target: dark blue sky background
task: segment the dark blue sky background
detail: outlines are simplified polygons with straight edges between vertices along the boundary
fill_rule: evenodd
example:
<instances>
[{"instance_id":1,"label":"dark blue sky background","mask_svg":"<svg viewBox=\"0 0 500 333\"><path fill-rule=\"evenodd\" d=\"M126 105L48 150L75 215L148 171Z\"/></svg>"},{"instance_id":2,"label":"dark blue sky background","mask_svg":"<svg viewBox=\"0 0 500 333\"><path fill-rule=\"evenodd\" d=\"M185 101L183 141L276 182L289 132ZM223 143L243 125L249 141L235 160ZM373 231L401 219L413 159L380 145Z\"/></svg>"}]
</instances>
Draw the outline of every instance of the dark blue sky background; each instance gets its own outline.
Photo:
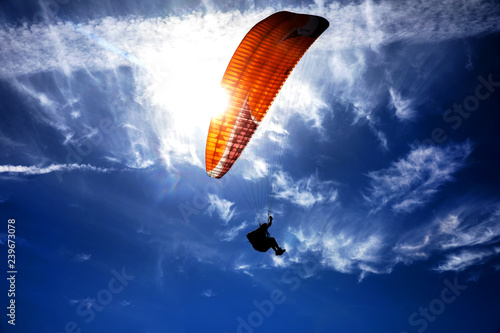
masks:
<instances>
[{"instance_id":1,"label":"dark blue sky background","mask_svg":"<svg viewBox=\"0 0 500 333\"><path fill-rule=\"evenodd\" d=\"M16 220L16 326L9 325L7 314L9 284L4 277L0 285L2 316L0 332L409 332L500 332L500 173L500 46L500 5L495 1L338 1L108 1L58 0L50 1L3 1L0 5L0 189L2 276L7 277L7 219ZM292 74L254 138L232 170L220 181L205 176L204 149L211 114L216 111L215 92L230 58L241 39L253 25L279 9L327 17L331 27L314 44ZM287 251L282 257L254 251L244 236L264 219L272 195L274 222L270 232Z\"/></svg>"}]
</instances>

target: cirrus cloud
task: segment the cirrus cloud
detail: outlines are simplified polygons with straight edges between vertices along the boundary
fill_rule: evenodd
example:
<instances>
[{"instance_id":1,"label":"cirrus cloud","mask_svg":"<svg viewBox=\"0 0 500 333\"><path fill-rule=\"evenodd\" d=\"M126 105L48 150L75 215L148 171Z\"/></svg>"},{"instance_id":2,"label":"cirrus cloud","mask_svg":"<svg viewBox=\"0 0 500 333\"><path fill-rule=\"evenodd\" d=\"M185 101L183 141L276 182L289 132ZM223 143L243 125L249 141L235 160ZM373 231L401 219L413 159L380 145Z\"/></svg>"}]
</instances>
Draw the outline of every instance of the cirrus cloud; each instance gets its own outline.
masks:
<instances>
[{"instance_id":1,"label":"cirrus cloud","mask_svg":"<svg viewBox=\"0 0 500 333\"><path fill-rule=\"evenodd\" d=\"M456 172L465 167L467 158L473 149L472 143L468 141L461 144L450 144L446 146L416 146L404 157L392 163L390 167L369 173L370 183L368 194L364 195L365 200L373 207L373 213L385 206L390 206L394 212L403 213L409 213L429 202L444 184L453 180Z\"/></svg>"}]
</instances>

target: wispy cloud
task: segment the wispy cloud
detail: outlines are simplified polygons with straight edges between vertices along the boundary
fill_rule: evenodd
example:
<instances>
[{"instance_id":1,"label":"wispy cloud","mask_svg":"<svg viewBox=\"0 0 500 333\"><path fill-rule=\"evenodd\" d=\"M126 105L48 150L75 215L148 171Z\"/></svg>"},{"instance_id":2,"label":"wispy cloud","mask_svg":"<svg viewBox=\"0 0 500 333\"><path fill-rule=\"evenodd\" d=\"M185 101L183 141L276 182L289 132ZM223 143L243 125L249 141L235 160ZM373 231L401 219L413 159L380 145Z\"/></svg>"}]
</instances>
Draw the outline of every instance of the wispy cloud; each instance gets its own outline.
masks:
<instances>
[{"instance_id":1,"label":"wispy cloud","mask_svg":"<svg viewBox=\"0 0 500 333\"><path fill-rule=\"evenodd\" d=\"M439 226L439 230L443 236L443 240L440 244L441 248L445 250L480 245L485 245L500 240L500 207L496 205L497 210L492 212L488 210L470 211L470 207L464 207L453 212L442 218L438 218L435 223Z\"/></svg>"},{"instance_id":2,"label":"wispy cloud","mask_svg":"<svg viewBox=\"0 0 500 333\"><path fill-rule=\"evenodd\" d=\"M459 1L436 4L428 0L424 0L409 6L404 2L380 2L366 1L357 5L343 5L336 2L325 6L328 10L328 17L332 22L336 22L336 40L332 48L351 47L355 45L365 45L376 49L378 46L392 42L410 40L415 42L438 41L472 36L485 31L498 29L498 16L499 8L498 3L491 1L477 1L473 3ZM480 20L481 15L485 15L484 20ZM359 27L358 31L354 27Z\"/></svg>"},{"instance_id":3,"label":"wispy cloud","mask_svg":"<svg viewBox=\"0 0 500 333\"><path fill-rule=\"evenodd\" d=\"M313 62L318 59L312 55L306 54L303 61L296 69L287 81L275 104L275 109L279 109L276 113L275 121L279 124L291 123L292 125L297 121L296 114L302 118L309 128L314 129L319 135L319 140L325 140L328 136L323 124L326 117L332 114L331 108L326 102L322 94L325 89L318 89L321 86L322 76L316 77L312 75L307 75L308 72L319 73L323 70L319 65Z\"/></svg>"},{"instance_id":4,"label":"wispy cloud","mask_svg":"<svg viewBox=\"0 0 500 333\"><path fill-rule=\"evenodd\" d=\"M82 262L90 260L92 256L91 254L83 253L79 253L74 257L74 261L78 262Z\"/></svg>"},{"instance_id":5,"label":"wispy cloud","mask_svg":"<svg viewBox=\"0 0 500 333\"><path fill-rule=\"evenodd\" d=\"M255 144L245 151L245 154L241 156L239 161L242 165L240 169L241 175L244 179L255 182L261 182L269 176L270 169L271 167L265 159L256 154L255 150L259 149L254 147L258 146L258 144L255 140ZM256 138L254 139L258 140L261 138ZM238 170L236 167L234 170Z\"/></svg>"},{"instance_id":6,"label":"wispy cloud","mask_svg":"<svg viewBox=\"0 0 500 333\"><path fill-rule=\"evenodd\" d=\"M492 257L500 253L500 248L495 248L492 250L464 250L457 253L454 253L446 256L445 260L435 267L434 266L434 270L441 272L450 271L454 271L458 272L475 265L481 264L483 263Z\"/></svg>"},{"instance_id":7,"label":"wispy cloud","mask_svg":"<svg viewBox=\"0 0 500 333\"><path fill-rule=\"evenodd\" d=\"M235 271L240 271L252 277L255 275L251 272L252 266L249 264L245 264L239 263L234 266Z\"/></svg>"},{"instance_id":8,"label":"wispy cloud","mask_svg":"<svg viewBox=\"0 0 500 333\"><path fill-rule=\"evenodd\" d=\"M120 306L124 307L131 306L132 304L132 302L128 300L123 300L119 302Z\"/></svg>"},{"instance_id":9,"label":"wispy cloud","mask_svg":"<svg viewBox=\"0 0 500 333\"><path fill-rule=\"evenodd\" d=\"M323 234L319 232L314 236L309 234L308 238L300 232L296 235L300 241L306 243L308 249L318 251L321 255L323 264L340 272L347 273L352 273L359 269L364 270L368 267L371 267L370 263L374 263L378 261L378 254L383 245L382 240L376 235L371 236L364 239L360 239L356 236L345 233L335 234L330 232ZM359 265L364 263L364 269Z\"/></svg>"},{"instance_id":10,"label":"wispy cloud","mask_svg":"<svg viewBox=\"0 0 500 333\"><path fill-rule=\"evenodd\" d=\"M72 109L68 111L67 107L44 91L38 91L29 81L25 82L15 79L10 82L19 93L28 97L28 101L31 100L37 103L37 108L41 112L32 112L33 117L42 123L52 127L61 133L65 138L64 143L68 142L74 135L74 131L69 124L69 120L72 112L76 111Z\"/></svg>"},{"instance_id":11,"label":"wispy cloud","mask_svg":"<svg viewBox=\"0 0 500 333\"><path fill-rule=\"evenodd\" d=\"M218 214L223 221L225 225L232 219L235 214L235 208L231 207L235 204L227 200L219 198L216 194L208 194L208 204L209 202L208 212L211 217L214 212Z\"/></svg>"},{"instance_id":12,"label":"wispy cloud","mask_svg":"<svg viewBox=\"0 0 500 333\"><path fill-rule=\"evenodd\" d=\"M332 203L336 201L338 194L333 181L321 181L316 173L308 177L297 180L294 180L287 172L280 171L273 176L272 186L274 195L276 198L288 201L294 204L305 208L309 208L318 203Z\"/></svg>"},{"instance_id":13,"label":"wispy cloud","mask_svg":"<svg viewBox=\"0 0 500 333\"><path fill-rule=\"evenodd\" d=\"M410 228L405 234L393 234L392 227L384 228L374 215L364 216L362 212L353 213L341 206L333 209L317 208L306 217L298 217L299 224L293 218L287 231L295 237L296 241L288 239L286 245L288 251L286 262L274 260L274 266L287 266L303 262L315 262L320 267L350 274L358 274L360 280L371 274L389 274L399 264L409 265L417 262L428 261L429 269L441 272L448 271L463 271L473 266L486 264L500 252L500 248L496 245L500 239L499 217L500 207L499 201L465 202L453 208L445 209L434 218L422 223L418 227ZM396 217L392 221L386 216L383 224L395 223Z\"/></svg>"},{"instance_id":14,"label":"wispy cloud","mask_svg":"<svg viewBox=\"0 0 500 333\"><path fill-rule=\"evenodd\" d=\"M244 222L238 225L222 231L220 232L220 236L222 241L226 241L228 242L234 240L239 234L239 233L247 227L247 224L245 220Z\"/></svg>"},{"instance_id":15,"label":"wispy cloud","mask_svg":"<svg viewBox=\"0 0 500 333\"><path fill-rule=\"evenodd\" d=\"M2 147L2 154L4 155L8 155L12 153L17 152L26 145L23 145L25 144L16 141L10 138L5 135L0 131L0 147Z\"/></svg>"},{"instance_id":16,"label":"wispy cloud","mask_svg":"<svg viewBox=\"0 0 500 333\"><path fill-rule=\"evenodd\" d=\"M91 21L85 24L62 23L48 27L43 25L22 26L16 29L4 28L0 31L0 38L8 48L3 48L0 57L4 65L0 73L2 77L20 75L63 68L71 70L86 68L95 71L130 63L149 64L145 55L161 45L158 41L167 41L168 47L181 46L187 28L191 36L195 31L201 37L210 36L213 44L220 46L218 36L211 34L212 29L223 32L225 38L238 39L256 22L277 9L273 8L259 9L253 8L243 12L219 12L215 4L205 15L192 14L181 17L169 17L162 19L133 18L121 20L110 17L104 19ZM498 4L490 1L476 1L473 5L465 2L443 3L437 4L428 0L409 6L395 2L374 3L370 0L357 5L343 5L335 3L308 9L327 18L336 24L320 42L320 46L335 50L364 46L373 47L401 40L418 42L447 40L472 36L487 31L498 31ZM300 10L305 8L289 6L287 10ZM10 57L14 52L18 57Z\"/></svg>"},{"instance_id":17,"label":"wispy cloud","mask_svg":"<svg viewBox=\"0 0 500 333\"><path fill-rule=\"evenodd\" d=\"M489 201L479 202L475 201L463 203L455 208L447 210L430 221L404 235L397 245L393 249L396 260L408 264L418 260L423 260L435 256L444 255L444 259L434 269L440 271L458 271L466 269L470 266L485 262L498 252L497 247L492 250L490 246L497 243L500 239L500 203Z\"/></svg>"},{"instance_id":18,"label":"wispy cloud","mask_svg":"<svg viewBox=\"0 0 500 333\"><path fill-rule=\"evenodd\" d=\"M290 247L287 261L289 265L302 262L316 262L318 266L343 273L358 274L361 280L368 274L376 274L389 273L392 267L385 252L387 248L384 234L379 231L361 215L346 214L340 209L333 210L316 209L307 219L307 223L303 223L297 226L291 226L288 231L296 237L297 241L286 245Z\"/></svg>"},{"instance_id":19,"label":"wispy cloud","mask_svg":"<svg viewBox=\"0 0 500 333\"><path fill-rule=\"evenodd\" d=\"M209 289L202 291L201 295L205 297L209 298L217 296L217 295L212 289Z\"/></svg>"},{"instance_id":20,"label":"wispy cloud","mask_svg":"<svg viewBox=\"0 0 500 333\"><path fill-rule=\"evenodd\" d=\"M395 89L391 88L390 87L389 91L391 99L390 104L395 110L395 114L398 119L402 121L408 121L414 119L415 111L412 105L412 100L403 98Z\"/></svg>"},{"instance_id":21,"label":"wispy cloud","mask_svg":"<svg viewBox=\"0 0 500 333\"><path fill-rule=\"evenodd\" d=\"M465 166L465 162L468 156L472 151L472 144L468 141L461 144L451 144L447 146L417 146L412 149L407 156L395 162L388 168L371 172L367 175L371 179L369 193L364 197L368 203L374 207L374 212L389 204L393 211L409 213L424 205L430 200L444 183L454 180L453 175Z\"/></svg>"},{"instance_id":22,"label":"wispy cloud","mask_svg":"<svg viewBox=\"0 0 500 333\"><path fill-rule=\"evenodd\" d=\"M87 164L53 164L45 167L33 166L24 166L4 165L0 165L0 174L3 173L19 175L40 175L55 172L83 171L102 172L110 172L116 170L112 168L103 168L94 166Z\"/></svg>"}]
</instances>

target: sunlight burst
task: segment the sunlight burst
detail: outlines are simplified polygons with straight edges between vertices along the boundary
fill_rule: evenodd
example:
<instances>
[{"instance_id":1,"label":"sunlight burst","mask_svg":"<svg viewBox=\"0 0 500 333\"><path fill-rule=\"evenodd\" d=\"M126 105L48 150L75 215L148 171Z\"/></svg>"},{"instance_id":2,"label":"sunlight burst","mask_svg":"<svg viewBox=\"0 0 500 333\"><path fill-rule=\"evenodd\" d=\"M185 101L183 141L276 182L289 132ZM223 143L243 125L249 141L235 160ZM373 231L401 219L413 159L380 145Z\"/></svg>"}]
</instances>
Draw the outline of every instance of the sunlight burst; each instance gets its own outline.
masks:
<instances>
[{"instance_id":1,"label":"sunlight burst","mask_svg":"<svg viewBox=\"0 0 500 333\"><path fill-rule=\"evenodd\" d=\"M227 65L227 57L221 56L220 51L213 49L210 44L185 43L173 48L154 50L144 56L146 60L148 71L146 81L149 99L153 105L163 110L169 115L170 120L174 122L175 129L183 133L192 133L201 129L207 132L211 117L224 111L229 103L228 96L220 85L221 79Z\"/></svg>"}]
</instances>

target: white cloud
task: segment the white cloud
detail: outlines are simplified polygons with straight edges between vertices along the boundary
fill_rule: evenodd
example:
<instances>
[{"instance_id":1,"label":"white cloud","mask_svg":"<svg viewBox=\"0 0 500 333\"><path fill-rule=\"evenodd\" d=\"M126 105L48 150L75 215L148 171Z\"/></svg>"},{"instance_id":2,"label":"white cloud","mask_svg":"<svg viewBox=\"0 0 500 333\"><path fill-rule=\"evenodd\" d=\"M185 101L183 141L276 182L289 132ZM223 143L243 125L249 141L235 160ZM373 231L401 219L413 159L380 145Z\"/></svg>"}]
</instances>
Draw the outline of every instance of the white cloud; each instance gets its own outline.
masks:
<instances>
[{"instance_id":1,"label":"white cloud","mask_svg":"<svg viewBox=\"0 0 500 333\"><path fill-rule=\"evenodd\" d=\"M82 253L78 253L80 254L75 255L74 260L77 262L82 262L90 260L92 256L91 254Z\"/></svg>"},{"instance_id":2,"label":"white cloud","mask_svg":"<svg viewBox=\"0 0 500 333\"><path fill-rule=\"evenodd\" d=\"M65 68L71 71L81 68L86 68L93 71L112 68L132 62L149 65L146 55L166 47L174 52L167 54L166 62L171 62L177 56L174 47L181 48L192 43L204 43L203 39L210 40L215 49L220 48L221 39L232 39L236 44L251 26L278 9L269 8L262 10L249 9L243 13L239 11L229 12L210 11L205 15L194 13L180 17L170 16L163 18L147 18L133 17L125 19L118 19L110 17L77 24L62 22L48 27L43 25L26 25L15 28L4 27L0 31L0 38L10 47L1 49L0 58L3 64L0 75L4 77L8 77ZM498 8L497 4L487 1L478 1L472 10L466 2L442 3L437 4L429 0L408 6L402 3L392 2L375 3L368 1L355 5L343 5L335 3L320 7L313 13L327 17L335 29L327 30L326 37L319 40L321 47L333 50L346 49L362 46L374 47L402 40L417 42L446 40L466 37L489 31L498 31L499 16L492 15ZM285 9L300 11L304 8L290 6ZM194 36L196 40L185 40L184 35ZM234 49L233 45L224 48Z\"/></svg>"},{"instance_id":3,"label":"white cloud","mask_svg":"<svg viewBox=\"0 0 500 333\"><path fill-rule=\"evenodd\" d=\"M493 250L464 250L457 253L451 254L447 256L443 262L433 269L440 272L451 271L462 271L469 267L483 263L500 252L500 248L496 248Z\"/></svg>"},{"instance_id":4,"label":"white cloud","mask_svg":"<svg viewBox=\"0 0 500 333\"><path fill-rule=\"evenodd\" d=\"M25 148L26 145L20 142L18 142L10 138L0 131L0 140L1 154L5 155L16 154L20 151Z\"/></svg>"},{"instance_id":5,"label":"white cloud","mask_svg":"<svg viewBox=\"0 0 500 333\"><path fill-rule=\"evenodd\" d=\"M452 144L445 146L418 146L413 148L407 156L395 162L388 168L371 172L368 175L371 180L368 194L364 196L367 202L375 207L374 212L389 204L394 212L403 212L408 213L424 205L430 200L443 184L453 180L453 174L465 166L465 160L472 151L472 145L467 141L461 144Z\"/></svg>"},{"instance_id":6,"label":"white cloud","mask_svg":"<svg viewBox=\"0 0 500 333\"><path fill-rule=\"evenodd\" d=\"M378 140L380 144L382 149L386 151L388 150L388 142L387 137L383 131L377 129L377 128L373 121L370 120L369 125L370 128Z\"/></svg>"},{"instance_id":7,"label":"white cloud","mask_svg":"<svg viewBox=\"0 0 500 333\"><path fill-rule=\"evenodd\" d=\"M494 203L493 206L485 209L471 209L471 207L462 207L450 213L443 218L437 218L435 222L440 230L443 234L443 239L440 243L440 247L445 250L465 247L469 247L477 245L486 245L500 240L500 205ZM492 211L490 210L492 207L497 209Z\"/></svg>"},{"instance_id":8,"label":"white cloud","mask_svg":"<svg viewBox=\"0 0 500 333\"><path fill-rule=\"evenodd\" d=\"M247 147L250 148L245 150L245 154L241 156L238 162L241 166L240 173L241 171L241 177L247 180L254 182L261 182L268 177L270 170L270 166L265 159L258 156L252 147ZM253 146L254 147L258 145L256 142ZM238 170L236 167L234 170Z\"/></svg>"},{"instance_id":9,"label":"white cloud","mask_svg":"<svg viewBox=\"0 0 500 333\"><path fill-rule=\"evenodd\" d=\"M123 307L129 306L132 305L132 302L128 300L121 300L119 304Z\"/></svg>"},{"instance_id":10,"label":"white cloud","mask_svg":"<svg viewBox=\"0 0 500 333\"><path fill-rule=\"evenodd\" d=\"M203 291L202 291L201 295L208 298L215 297L217 295L212 289L208 289Z\"/></svg>"},{"instance_id":11,"label":"white cloud","mask_svg":"<svg viewBox=\"0 0 500 333\"><path fill-rule=\"evenodd\" d=\"M65 137L67 142L74 134L69 124L68 119L69 117L65 113L61 104L50 96L43 92L39 91L28 82L22 82L17 79L10 81L14 88L24 95L25 95L31 98L27 100L33 100L38 103L40 112L36 112L32 113L33 117L42 123L46 124L58 130Z\"/></svg>"},{"instance_id":12,"label":"white cloud","mask_svg":"<svg viewBox=\"0 0 500 333\"><path fill-rule=\"evenodd\" d=\"M325 89L317 89L321 84L316 76L310 75L306 75L310 72L314 73L326 70L314 62L319 60L312 55L306 54L304 57L304 62L299 64L287 81L276 101L274 111L276 115L275 119L277 123L293 123L297 121L295 117L298 115L304 120L309 127L314 129L319 133L321 141L326 138L326 130L323 126L324 119L326 115L331 113L331 108L324 100L322 93Z\"/></svg>"},{"instance_id":13,"label":"white cloud","mask_svg":"<svg viewBox=\"0 0 500 333\"><path fill-rule=\"evenodd\" d=\"M406 259L398 256L398 261L406 261L410 260L427 258L428 254L426 253L426 249L430 243L431 237L428 233L421 237L414 242L407 243L403 242L395 246L393 250L398 253L402 254Z\"/></svg>"},{"instance_id":14,"label":"white cloud","mask_svg":"<svg viewBox=\"0 0 500 333\"><path fill-rule=\"evenodd\" d=\"M364 271L367 267L372 267L366 263L373 263L377 261L378 252L382 246L381 240L376 236L371 236L362 240L355 239L354 237L342 234L338 235L329 234L321 236L320 250L322 253L324 263L338 271L349 273L353 272L355 268L361 269L360 263L365 265Z\"/></svg>"},{"instance_id":15,"label":"white cloud","mask_svg":"<svg viewBox=\"0 0 500 333\"><path fill-rule=\"evenodd\" d=\"M222 231L220 233L221 239L222 241L226 241L228 242L233 240L237 237L239 233L247 227L247 224L245 220L244 222L238 225Z\"/></svg>"},{"instance_id":16,"label":"white cloud","mask_svg":"<svg viewBox=\"0 0 500 333\"><path fill-rule=\"evenodd\" d=\"M411 104L413 103L411 99L405 99L394 89L390 87L389 91L391 99L390 104L395 110L395 114L398 119L402 121L406 121L413 120L415 115L415 111Z\"/></svg>"},{"instance_id":17,"label":"white cloud","mask_svg":"<svg viewBox=\"0 0 500 333\"><path fill-rule=\"evenodd\" d=\"M280 171L273 175L272 186L274 195L276 198L288 201L296 205L306 208L310 208L316 204L321 203L332 203L336 201L338 193L334 186L336 184L331 181L321 181L316 174L295 181L287 172Z\"/></svg>"},{"instance_id":18,"label":"white cloud","mask_svg":"<svg viewBox=\"0 0 500 333\"><path fill-rule=\"evenodd\" d=\"M380 2L366 1L356 5L342 5L336 2L329 5L326 15L330 22L335 22L335 33L331 32L333 40L331 49L349 48L356 45L367 46L376 49L378 46L398 41L405 41L422 42L431 41L435 42L445 40L472 36L485 31L498 29L498 16L494 15L498 10L498 4L490 1L478 1L473 4L462 1L436 3L428 0L412 3L411 7L405 2ZM485 19L480 20L483 14Z\"/></svg>"},{"instance_id":19,"label":"white cloud","mask_svg":"<svg viewBox=\"0 0 500 333\"><path fill-rule=\"evenodd\" d=\"M384 247L384 242L380 235L375 234L369 235L362 233L357 233L347 229L336 230L328 228L319 229L317 224L305 230L301 228L291 230L291 233L295 235L301 244L296 248L289 263L314 260L321 264L324 268L332 269L342 273L358 273L360 280L370 273L378 274L390 272L390 268L386 268L383 262L381 252Z\"/></svg>"},{"instance_id":20,"label":"white cloud","mask_svg":"<svg viewBox=\"0 0 500 333\"><path fill-rule=\"evenodd\" d=\"M500 203L488 201L482 202L473 201L464 203L457 207L437 216L429 223L425 223L420 227L409 231L407 235L403 235L400 241L393 249L396 260L408 264L416 260L421 260L445 254L445 259L435 269L441 271L449 270L454 271L464 270L470 266L486 262L495 253L488 247L500 240Z\"/></svg>"},{"instance_id":21,"label":"white cloud","mask_svg":"<svg viewBox=\"0 0 500 333\"><path fill-rule=\"evenodd\" d=\"M4 165L0 165L0 173L14 174L25 175L37 175L46 174L54 172L84 171L101 172L108 172L116 170L112 168L106 168L96 167L89 164L53 164L45 167L33 166L22 166Z\"/></svg>"},{"instance_id":22,"label":"white cloud","mask_svg":"<svg viewBox=\"0 0 500 333\"><path fill-rule=\"evenodd\" d=\"M321 206L304 215L301 214L289 220L288 234L293 234L294 238L287 237L284 243L287 250L287 255L284 263L274 260L274 265L290 266L295 264L309 267L316 266L310 274L315 274L318 269L328 269L347 274L357 274L360 280L369 274L388 274L394 266L389 259L385 235L373 219L369 219L363 214L359 212L354 213L338 206L332 207Z\"/></svg>"},{"instance_id":23,"label":"white cloud","mask_svg":"<svg viewBox=\"0 0 500 333\"><path fill-rule=\"evenodd\" d=\"M219 198L216 194L208 194L208 201L209 205L208 209L208 213L212 216L215 211L223 221L225 225L232 219L235 213L235 208L231 208L234 204L234 203L224 199Z\"/></svg>"},{"instance_id":24,"label":"white cloud","mask_svg":"<svg viewBox=\"0 0 500 333\"><path fill-rule=\"evenodd\" d=\"M430 221L422 223L419 227L409 229L406 234L399 235L391 232L392 227L387 228L383 226L394 223L385 217L383 223L374 219L373 215L367 217L362 214L353 214L340 207L332 210L316 209L305 218L298 217L299 224L292 218L288 232L296 237L297 242L286 243L288 265L313 260L325 268L348 274L359 274L360 280L371 274L389 274L398 263L408 265L420 261L438 260L439 264L429 268L438 271L463 271L475 265L483 265L500 253L500 247L496 246L500 238L500 203L496 201L479 202L475 201L460 204L457 208L446 210ZM285 265L280 261L274 260L274 266ZM396 244L392 247L387 239L393 239Z\"/></svg>"},{"instance_id":25,"label":"white cloud","mask_svg":"<svg viewBox=\"0 0 500 333\"><path fill-rule=\"evenodd\" d=\"M249 264L236 264L234 268L236 271L240 271L252 277L255 275L251 272L252 266Z\"/></svg>"}]
</instances>

